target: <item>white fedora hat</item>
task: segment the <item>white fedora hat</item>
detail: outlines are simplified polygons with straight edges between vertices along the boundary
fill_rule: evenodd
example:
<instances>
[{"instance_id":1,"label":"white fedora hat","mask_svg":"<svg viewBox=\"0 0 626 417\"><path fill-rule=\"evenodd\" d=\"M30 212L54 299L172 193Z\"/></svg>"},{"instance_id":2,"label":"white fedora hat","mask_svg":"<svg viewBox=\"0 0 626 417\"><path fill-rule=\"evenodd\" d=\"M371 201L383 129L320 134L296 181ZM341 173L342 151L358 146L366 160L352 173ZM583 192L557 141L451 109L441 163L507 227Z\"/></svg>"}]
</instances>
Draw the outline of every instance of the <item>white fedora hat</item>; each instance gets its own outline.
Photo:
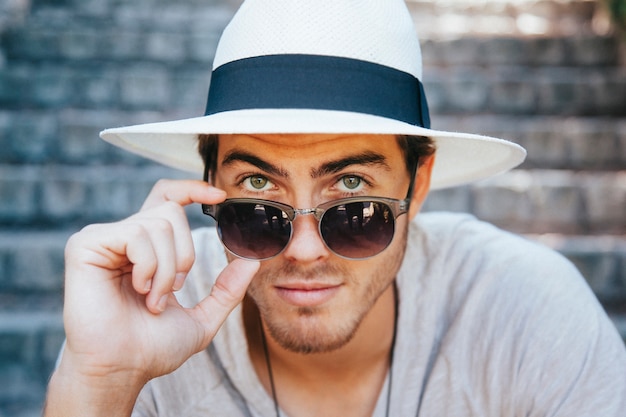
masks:
<instances>
[{"instance_id":1,"label":"white fedora hat","mask_svg":"<svg viewBox=\"0 0 626 417\"><path fill-rule=\"evenodd\" d=\"M432 188L443 188L482 179L515 167L525 159L526 151L519 145L500 139L479 135L432 130L422 83L422 67L420 46L412 20L403 0L246 0L222 34L215 56L205 116L188 119L108 129L100 133L103 139L115 145L170 166L189 171L202 172L203 164L197 149L198 134L329 133L415 135L432 137L437 145L436 160L431 182Z\"/></svg>"}]
</instances>

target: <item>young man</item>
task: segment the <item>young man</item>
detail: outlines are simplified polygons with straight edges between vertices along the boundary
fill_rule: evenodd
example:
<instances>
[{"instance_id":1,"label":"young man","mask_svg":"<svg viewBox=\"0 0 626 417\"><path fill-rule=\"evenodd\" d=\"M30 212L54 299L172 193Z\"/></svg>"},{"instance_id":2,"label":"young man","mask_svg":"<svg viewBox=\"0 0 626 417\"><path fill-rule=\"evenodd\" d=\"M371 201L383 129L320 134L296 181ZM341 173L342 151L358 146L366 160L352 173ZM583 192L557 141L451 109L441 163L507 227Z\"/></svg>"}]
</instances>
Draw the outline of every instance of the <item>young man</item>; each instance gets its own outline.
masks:
<instances>
[{"instance_id":1,"label":"young man","mask_svg":"<svg viewBox=\"0 0 626 417\"><path fill-rule=\"evenodd\" d=\"M73 236L67 244L65 320L67 342L49 386L46 416L477 416L622 416L626 407L626 350L615 329L577 271L558 254L463 215L418 213L430 189L460 184L510 169L525 158L519 146L495 138L430 130L421 78L421 57L411 20L402 0L246 1L224 33L216 54L206 117L106 130L103 139L175 167L205 171L206 181L160 181L137 214L117 223L90 226ZM217 228L190 232L182 207L196 202L217 221Z\"/></svg>"}]
</instances>

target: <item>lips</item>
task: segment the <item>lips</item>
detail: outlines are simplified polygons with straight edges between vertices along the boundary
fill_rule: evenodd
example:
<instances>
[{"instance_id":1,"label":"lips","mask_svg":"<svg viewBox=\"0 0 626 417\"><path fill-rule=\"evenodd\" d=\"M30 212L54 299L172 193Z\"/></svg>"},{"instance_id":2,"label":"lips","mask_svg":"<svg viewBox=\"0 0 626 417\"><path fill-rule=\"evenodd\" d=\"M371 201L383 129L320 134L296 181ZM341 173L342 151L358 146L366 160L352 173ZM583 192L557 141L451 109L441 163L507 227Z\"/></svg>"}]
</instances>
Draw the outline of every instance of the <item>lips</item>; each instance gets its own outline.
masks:
<instances>
[{"instance_id":1,"label":"lips","mask_svg":"<svg viewBox=\"0 0 626 417\"><path fill-rule=\"evenodd\" d=\"M335 296L342 286L340 285L311 282L304 282L302 283L293 283L283 284L275 286L276 291L281 299L288 303L298 307L313 307L318 306L327 302Z\"/></svg>"}]
</instances>

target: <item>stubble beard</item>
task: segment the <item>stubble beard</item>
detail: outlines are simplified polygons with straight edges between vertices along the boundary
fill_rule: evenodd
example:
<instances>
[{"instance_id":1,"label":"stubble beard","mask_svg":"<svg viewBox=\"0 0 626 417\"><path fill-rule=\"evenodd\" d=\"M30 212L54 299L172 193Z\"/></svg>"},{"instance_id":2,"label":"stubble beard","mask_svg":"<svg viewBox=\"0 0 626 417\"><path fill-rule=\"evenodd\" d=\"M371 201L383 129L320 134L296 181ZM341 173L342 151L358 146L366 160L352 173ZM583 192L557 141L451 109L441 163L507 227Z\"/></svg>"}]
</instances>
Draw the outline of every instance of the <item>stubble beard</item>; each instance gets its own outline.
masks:
<instances>
[{"instance_id":1,"label":"stubble beard","mask_svg":"<svg viewBox=\"0 0 626 417\"><path fill-rule=\"evenodd\" d=\"M282 348L295 353L307 354L331 352L344 346L352 340L364 319L379 298L394 281L403 259L406 247L407 229L398 230L400 242L395 248L390 247L378 256L385 256L388 261L379 263L376 269L370 273L370 282L363 296L352 305L331 311L326 307L298 307L295 312L296 320L285 319L262 295L261 285L250 285L248 293L258 306L261 317L270 335ZM285 264L259 273L255 278L256 283L270 283L275 281L277 277L296 276L305 280L328 276L342 276L345 282L353 285L364 278L356 277L345 265L334 265L327 263L314 268L305 270L293 264Z\"/></svg>"}]
</instances>

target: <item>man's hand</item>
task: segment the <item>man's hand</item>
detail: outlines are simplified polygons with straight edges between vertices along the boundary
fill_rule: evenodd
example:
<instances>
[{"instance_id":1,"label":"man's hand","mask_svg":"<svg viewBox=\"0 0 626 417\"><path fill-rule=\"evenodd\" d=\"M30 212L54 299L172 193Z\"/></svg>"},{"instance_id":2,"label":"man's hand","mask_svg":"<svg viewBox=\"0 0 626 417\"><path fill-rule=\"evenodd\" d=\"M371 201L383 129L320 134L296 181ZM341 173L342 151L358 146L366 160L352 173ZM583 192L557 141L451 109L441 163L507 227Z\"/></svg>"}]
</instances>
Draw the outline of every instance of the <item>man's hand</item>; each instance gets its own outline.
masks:
<instances>
[{"instance_id":1,"label":"man's hand","mask_svg":"<svg viewBox=\"0 0 626 417\"><path fill-rule=\"evenodd\" d=\"M64 318L67 342L61 363L50 384L46 415L97 415L101 412L107 415L128 415L141 388L150 379L172 372L191 356L206 347L233 308L241 301L251 280L258 269L259 263L239 260L230 263L220 275L210 295L193 308L187 309L180 306L172 292L182 288L184 280L194 261L194 250L189 227L183 207L193 202L213 204L223 201L225 193L200 181L159 181L152 190L140 212L118 223L89 226L70 238L65 251L66 281ZM67 402L75 403L75 407L67 408Z\"/></svg>"}]
</instances>

